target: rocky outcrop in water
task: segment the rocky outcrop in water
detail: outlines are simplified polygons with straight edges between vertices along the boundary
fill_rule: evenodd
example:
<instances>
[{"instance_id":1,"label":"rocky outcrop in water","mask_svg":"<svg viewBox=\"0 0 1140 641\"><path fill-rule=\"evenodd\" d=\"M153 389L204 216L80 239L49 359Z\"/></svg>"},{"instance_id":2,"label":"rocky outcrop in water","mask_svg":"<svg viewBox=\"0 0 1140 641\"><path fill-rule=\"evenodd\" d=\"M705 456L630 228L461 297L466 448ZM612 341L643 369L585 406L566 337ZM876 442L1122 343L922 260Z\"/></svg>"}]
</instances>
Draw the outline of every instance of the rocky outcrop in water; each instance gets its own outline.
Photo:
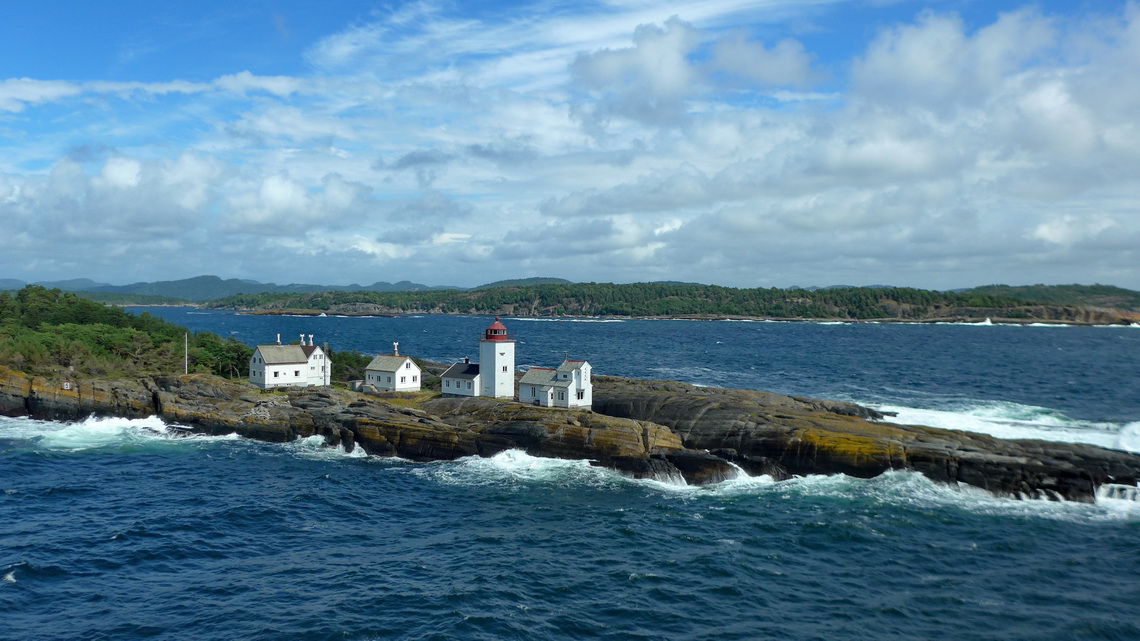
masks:
<instances>
[{"instance_id":1,"label":"rocky outcrop in water","mask_svg":"<svg viewBox=\"0 0 1140 641\"><path fill-rule=\"evenodd\" d=\"M983 435L884 422L882 413L850 403L791 397L761 392L697 387L683 384L595 376L594 411L557 410L486 398L410 400L407 396L376 397L328 387L263 392L248 384L200 375L174 375L132 380L83 380L64 388L63 381L30 376L0 366L0 414L73 421L93 414L138 417L154 415L199 433L238 435L278 443L319 435L329 445L421 461L490 455L517 448L537 456L583 459L637 478L682 479L691 484L711 484L733 477L739 468L752 475L766 474L780 481L796 475L841 473L868 478L890 470L915 470L940 483L974 485L1002 495L1092 501L1097 486L1109 482L1133 484L1140 476L1140 456L1085 445L1003 440Z\"/></svg>"},{"instance_id":2,"label":"rocky outcrop in water","mask_svg":"<svg viewBox=\"0 0 1140 641\"><path fill-rule=\"evenodd\" d=\"M658 423L675 431L687 448L707 450L742 467L749 474L769 474L778 479L817 473L842 473L866 479L890 470L915 470L938 482L976 486L1000 495L1092 501L1097 486L1110 482L1132 484L1140 477L1140 456L1087 445L1025 440L1004 440L980 434L869 420L886 418L876 412L851 404L788 397L761 392L696 387L676 382L655 382L603 377L595 377L594 410L605 414Z\"/></svg>"}]
</instances>

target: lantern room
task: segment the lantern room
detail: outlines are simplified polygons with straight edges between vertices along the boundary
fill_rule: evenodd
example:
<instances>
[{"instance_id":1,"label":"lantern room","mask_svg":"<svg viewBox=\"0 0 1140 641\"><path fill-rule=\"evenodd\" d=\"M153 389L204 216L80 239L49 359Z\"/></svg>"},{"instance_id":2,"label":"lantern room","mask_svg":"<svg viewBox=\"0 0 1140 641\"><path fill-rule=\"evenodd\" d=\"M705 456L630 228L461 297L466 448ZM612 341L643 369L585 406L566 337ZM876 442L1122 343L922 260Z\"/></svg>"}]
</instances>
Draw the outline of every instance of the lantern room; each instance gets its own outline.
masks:
<instances>
[{"instance_id":1,"label":"lantern room","mask_svg":"<svg viewBox=\"0 0 1140 641\"><path fill-rule=\"evenodd\" d=\"M513 338L507 334L507 329L500 321L499 317L496 317L494 322L485 330L485 335L483 340L488 341L513 341Z\"/></svg>"}]
</instances>

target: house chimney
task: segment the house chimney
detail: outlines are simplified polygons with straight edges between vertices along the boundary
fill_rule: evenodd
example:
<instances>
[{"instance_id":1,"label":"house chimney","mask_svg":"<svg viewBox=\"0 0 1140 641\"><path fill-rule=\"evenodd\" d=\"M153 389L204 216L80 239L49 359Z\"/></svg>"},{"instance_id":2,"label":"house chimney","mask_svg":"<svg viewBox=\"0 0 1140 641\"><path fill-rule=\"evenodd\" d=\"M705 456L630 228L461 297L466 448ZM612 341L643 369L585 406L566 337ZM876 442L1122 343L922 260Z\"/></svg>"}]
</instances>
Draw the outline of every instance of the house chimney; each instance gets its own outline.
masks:
<instances>
[{"instance_id":1,"label":"house chimney","mask_svg":"<svg viewBox=\"0 0 1140 641\"><path fill-rule=\"evenodd\" d=\"M302 346L306 345L305 340L305 336L302 332L302 334L300 334L300 345Z\"/></svg>"},{"instance_id":2,"label":"house chimney","mask_svg":"<svg viewBox=\"0 0 1140 641\"><path fill-rule=\"evenodd\" d=\"M466 356L463 358L464 364L470 364L470 358Z\"/></svg>"},{"instance_id":3,"label":"house chimney","mask_svg":"<svg viewBox=\"0 0 1140 641\"><path fill-rule=\"evenodd\" d=\"M399 356L398 352L398 348L399 342L393 342L393 356Z\"/></svg>"},{"instance_id":4,"label":"house chimney","mask_svg":"<svg viewBox=\"0 0 1140 641\"><path fill-rule=\"evenodd\" d=\"M309 334L308 337L309 337L309 341L308 345L310 346L314 346L314 341L313 343L314 336L313 334Z\"/></svg>"},{"instance_id":5,"label":"house chimney","mask_svg":"<svg viewBox=\"0 0 1140 641\"><path fill-rule=\"evenodd\" d=\"M281 337L280 333L277 334L276 343L277 345L281 345Z\"/></svg>"}]
</instances>

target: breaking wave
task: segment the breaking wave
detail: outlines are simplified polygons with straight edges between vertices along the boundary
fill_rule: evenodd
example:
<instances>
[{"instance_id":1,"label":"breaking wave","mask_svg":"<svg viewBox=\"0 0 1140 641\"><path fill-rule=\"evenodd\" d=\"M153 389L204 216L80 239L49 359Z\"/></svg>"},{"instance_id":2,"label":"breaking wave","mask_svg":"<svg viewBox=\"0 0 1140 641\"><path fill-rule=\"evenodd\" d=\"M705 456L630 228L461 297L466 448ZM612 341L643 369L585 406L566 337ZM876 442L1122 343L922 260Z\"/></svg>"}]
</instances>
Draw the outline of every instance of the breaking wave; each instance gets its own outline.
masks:
<instances>
[{"instance_id":1,"label":"breaking wave","mask_svg":"<svg viewBox=\"0 0 1140 641\"><path fill-rule=\"evenodd\" d=\"M951 409L924 409L900 406L878 405L879 410L898 413L890 421L895 423L912 424L986 434L1005 439L1032 439L1056 442L1089 444L1107 448L1140 453L1140 423L1123 423L1084 421L1069 418L1056 410L1011 402L989 401Z\"/></svg>"}]
</instances>

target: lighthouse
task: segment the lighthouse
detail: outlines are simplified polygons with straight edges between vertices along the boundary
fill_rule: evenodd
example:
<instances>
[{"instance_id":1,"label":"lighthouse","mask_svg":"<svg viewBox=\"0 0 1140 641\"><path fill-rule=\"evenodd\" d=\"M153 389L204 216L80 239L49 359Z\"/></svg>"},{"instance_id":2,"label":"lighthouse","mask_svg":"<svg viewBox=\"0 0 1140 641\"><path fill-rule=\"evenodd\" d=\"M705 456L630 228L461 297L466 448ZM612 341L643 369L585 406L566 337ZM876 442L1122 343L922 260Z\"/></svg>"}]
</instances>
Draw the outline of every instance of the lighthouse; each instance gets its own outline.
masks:
<instances>
[{"instance_id":1,"label":"lighthouse","mask_svg":"<svg viewBox=\"0 0 1140 641\"><path fill-rule=\"evenodd\" d=\"M485 331L484 336L480 341L480 355L479 372L481 380L481 396L513 399L515 386L515 341L507 334L507 330L498 317Z\"/></svg>"}]
</instances>

